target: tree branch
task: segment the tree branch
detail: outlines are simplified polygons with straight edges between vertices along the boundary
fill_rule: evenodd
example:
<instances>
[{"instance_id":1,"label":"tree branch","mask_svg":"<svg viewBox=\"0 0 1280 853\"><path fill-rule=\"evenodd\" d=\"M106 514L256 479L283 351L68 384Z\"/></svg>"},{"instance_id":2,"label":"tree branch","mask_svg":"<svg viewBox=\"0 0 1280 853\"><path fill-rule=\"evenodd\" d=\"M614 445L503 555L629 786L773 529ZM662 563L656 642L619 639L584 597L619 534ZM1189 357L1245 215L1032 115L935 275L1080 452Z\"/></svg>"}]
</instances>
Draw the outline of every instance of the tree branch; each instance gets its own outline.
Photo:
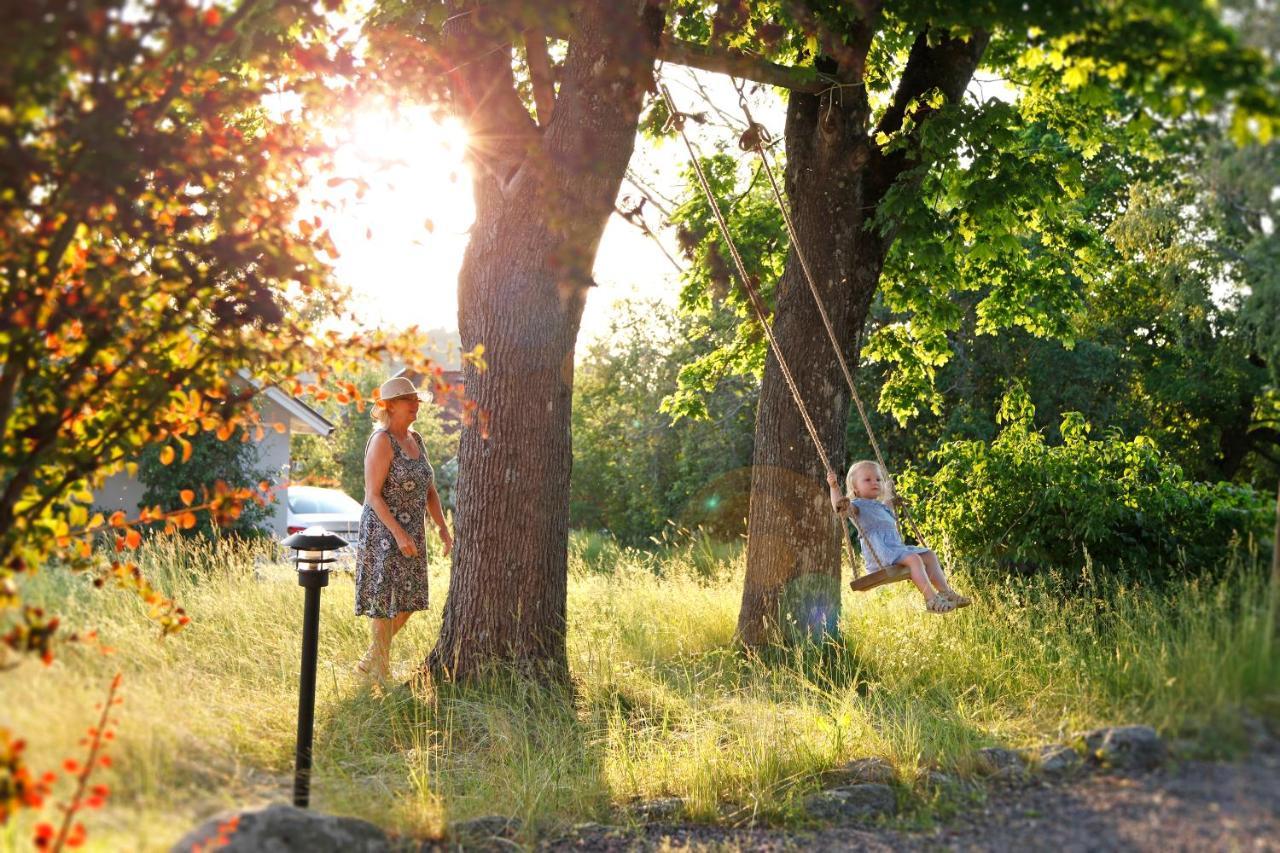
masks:
<instances>
[{"instance_id":1,"label":"tree branch","mask_svg":"<svg viewBox=\"0 0 1280 853\"><path fill-rule=\"evenodd\" d=\"M746 79L759 83L776 86L794 91L815 94L825 91L840 84L834 76L820 73L811 68L799 68L778 64L741 50L710 47L664 35L658 51L658 58L665 62Z\"/></svg>"},{"instance_id":2,"label":"tree branch","mask_svg":"<svg viewBox=\"0 0 1280 853\"><path fill-rule=\"evenodd\" d=\"M526 59L528 65L537 115L538 124L544 128L551 122L555 100L554 79L544 33L539 29L524 32Z\"/></svg>"},{"instance_id":3,"label":"tree branch","mask_svg":"<svg viewBox=\"0 0 1280 853\"><path fill-rule=\"evenodd\" d=\"M991 37L985 30L974 31L966 41L943 34L935 46L929 44L929 31L927 26L916 38L891 103L877 123L872 135L897 133L902 129L909 105L936 88L949 103L959 101L978 64ZM871 201L876 204L901 173L916 161L919 147L912 145L884 155L877 146L872 149L873 162L869 164L867 173L873 180ZM926 104L917 104L913 117L917 129L913 136L918 141L918 128L937 110Z\"/></svg>"},{"instance_id":4,"label":"tree branch","mask_svg":"<svg viewBox=\"0 0 1280 853\"><path fill-rule=\"evenodd\" d=\"M901 129L908 107L913 101L936 88L952 103L960 98L973 74L990 38L986 31L975 31L967 41L943 35L937 45L929 46L929 31L927 27L916 38L892 102L876 125L876 132L891 134ZM916 116L922 118L934 111L926 105L917 110Z\"/></svg>"},{"instance_id":5,"label":"tree branch","mask_svg":"<svg viewBox=\"0 0 1280 853\"><path fill-rule=\"evenodd\" d=\"M458 14L449 19L443 27L447 56L457 61L448 73L454 113L467 125L470 139L469 150L471 157L493 180L494 187L501 193L527 156L530 143L538 138L537 128L517 93L512 65L512 32L504 36L484 34L476 27L474 14Z\"/></svg>"},{"instance_id":6,"label":"tree branch","mask_svg":"<svg viewBox=\"0 0 1280 853\"><path fill-rule=\"evenodd\" d=\"M832 59L836 64L838 79L846 83L862 83L864 79L866 58L876 31L882 0L859 0L857 4L860 14L850 33L849 44L844 37L837 37L812 11L807 3L800 0L791 0L784 4L803 29L816 36L822 54Z\"/></svg>"},{"instance_id":7,"label":"tree branch","mask_svg":"<svg viewBox=\"0 0 1280 853\"><path fill-rule=\"evenodd\" d=\"M678 273L683 273L684 269L676 258L674 258L662 243L658 236L648 225L639 209L628 211L615 204L615 213L638 230L652 240Z\"/></svg>"}]
</instances>

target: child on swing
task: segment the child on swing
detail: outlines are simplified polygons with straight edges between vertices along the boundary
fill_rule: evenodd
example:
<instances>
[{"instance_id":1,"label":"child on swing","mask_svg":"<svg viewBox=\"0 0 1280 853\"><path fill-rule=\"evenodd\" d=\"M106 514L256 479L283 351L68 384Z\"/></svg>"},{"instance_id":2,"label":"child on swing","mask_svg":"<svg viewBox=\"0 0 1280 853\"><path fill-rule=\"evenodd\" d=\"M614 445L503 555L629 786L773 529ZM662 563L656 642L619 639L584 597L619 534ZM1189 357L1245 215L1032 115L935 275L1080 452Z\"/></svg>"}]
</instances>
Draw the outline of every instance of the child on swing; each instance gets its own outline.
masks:
<instances>
[{"instance_id":1,"label":"child on swing","mask_svg":"<svg viewBox=\"0 0 1280 853\"><path fill-rule=\"evenodd\" d=\"M924 597L927 610L932 613L948 613L972 603L970 599L957 593L949 584L935 554L929 548L905 545L898 529L896 517L891 508L896 500L887 487L886 478L876 461L864 460L851 465L846 478L847 497L839 492L837 475L828 473L831 502L842 517L849 517L856 508L860 545L864 562L869 572L899 563L910 570L911 578Z\"/></svg>"}]
</instances>

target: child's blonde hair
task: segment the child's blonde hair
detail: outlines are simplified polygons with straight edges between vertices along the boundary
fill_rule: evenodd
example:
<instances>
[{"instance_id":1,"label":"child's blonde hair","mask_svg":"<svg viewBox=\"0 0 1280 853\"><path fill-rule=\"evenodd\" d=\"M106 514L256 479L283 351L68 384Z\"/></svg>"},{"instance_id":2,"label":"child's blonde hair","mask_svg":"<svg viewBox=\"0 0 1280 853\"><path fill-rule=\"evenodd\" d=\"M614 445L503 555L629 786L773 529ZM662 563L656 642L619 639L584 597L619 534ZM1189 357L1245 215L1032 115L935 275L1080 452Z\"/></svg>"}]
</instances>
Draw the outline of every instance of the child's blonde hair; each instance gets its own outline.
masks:
<instances>
[{"instance_id":1,"label":"child's blonde hair","mask_svg":"<svg viewBox=\"0 0 1280 853\"><path fill-rule=\"evenodd\" d=\"M855 479L859 471L869 468L874 469L881 477L884 482L884 489L879 500L884 501L892 497L892 487L883 469L875 460L860 460L852 464L845 477L846 495L849 499L857 498L854 488Z\"/></svg>"}]
</instances>

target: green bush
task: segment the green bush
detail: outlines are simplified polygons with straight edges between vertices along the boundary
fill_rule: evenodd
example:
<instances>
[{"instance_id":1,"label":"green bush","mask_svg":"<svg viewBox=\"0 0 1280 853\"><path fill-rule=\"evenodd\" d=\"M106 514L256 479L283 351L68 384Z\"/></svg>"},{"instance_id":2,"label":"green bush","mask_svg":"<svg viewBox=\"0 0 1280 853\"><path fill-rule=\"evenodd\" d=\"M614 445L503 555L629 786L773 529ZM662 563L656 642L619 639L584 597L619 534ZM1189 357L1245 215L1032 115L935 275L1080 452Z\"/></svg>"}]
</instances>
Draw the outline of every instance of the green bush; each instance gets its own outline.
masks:
<instances>
[{"instance_id":1,"label":"green bush","mask_svg":"<svg viewBox=\"0 0 1280 853\"><path fill-rule=\"evenodd\" d=\"M1060 444L1051 445L1033 427L1034 406L1020 386L1006 395L998 412L1003 429L993 442L959 441L944 444L930 455L935 473L907 470L898 479L898 487L914 508L914 513L929 541L945 545L952 555L1039 571L1048 567L1076 574L1088 563L1164 577L1181 572L1199 574L1225 564L1232 550L1251 540L1262 541L1268 534L1268 502L1251 488L1227 483L1193 483L1143 435L1129 440L1114 432L1092 439L1089 424L1076 412L1063 416Z\"/></svg>"},{"instance_id":2,"label":"green bush","mask_svg":"<svg viewBox=\"0 0 1280 853\"><path fill-rule=\"evenodd\" d=\"M212 490L216 482L223 481L233 488L255 488L262 480L275 481L272 472L261 469L256 444L242 440L242 433L238 430L226 440L219 440L213 433L201 432L191 438L192 451L189 459L163 464L160 457L160 445L153 445L144 450L138 460L138 478L143 487L142 503L146 506L159 506L167 511L183 506L180 495L183 489L192 489L199 498L204 489ZM196 526L181 531L184 535L211 538L228 533L243 537L257 537L269 535L268 525L271 509L253 502L246 502L240 516L230 525L217 527L207 512L196 513Z\"/></svg>"}]
</instances>

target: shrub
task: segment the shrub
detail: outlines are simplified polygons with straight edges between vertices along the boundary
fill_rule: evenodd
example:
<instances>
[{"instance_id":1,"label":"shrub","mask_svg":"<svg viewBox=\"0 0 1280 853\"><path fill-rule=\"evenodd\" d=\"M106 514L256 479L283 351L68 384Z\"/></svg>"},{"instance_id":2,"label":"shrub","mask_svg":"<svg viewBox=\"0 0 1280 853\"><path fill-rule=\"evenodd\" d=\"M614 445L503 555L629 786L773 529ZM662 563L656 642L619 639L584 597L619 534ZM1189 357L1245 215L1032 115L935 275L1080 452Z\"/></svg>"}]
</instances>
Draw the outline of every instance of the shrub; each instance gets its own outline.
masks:
<instances>
[{"instance_id":1,"label":"shrub","mask_svg":"<svg viewBox=\"0 0 1280 853\"><path fill-rule=\"evenodd\" d=\"M901 492L913 502L917 519L932 542L944 543L953 554L1036 570L1051 566L1068 573L1078 573L1090 558L1095 564L1144 571L1158 577L1185 571L1198 574L1225 563L1231 551L1248 540L1266 537L1267 502L1251 488L1227 483L1190 482L1144 435L1128 440L1116 432L1092 439L1089 425L1079 413L1066 413L1061 424L1061 444L1051 445L1032 427L1034 410L1024 389L1014 388L1002 401L998 417L1004 428L993 442L959 441L944 444L930 455L935 472L907 471L898 479Z\"/></svg>"},{"instance_id":2,"label":"shrub","mask_svg":"<svg viewBox=\"0 0 1280 853\"><path fill-rule=\"evenodd\" d=\"M162 448L153 445L144 450L138 461L138 479L144 487L142 502L145 506L177 507L182 505L181 491L191 489L198 493L203 489L212 490L219 480L234 488L254 488L261 481L274 479L272 473L259 467L257 447L251 442L241 441L242 432L237 430L228 440L220 440L212 433L199 433L191 439L192 451L189 458L165 464L161 458ZM220 533L249 537L266 536L271 507L247 502L237 519L221 527L206 513L198 514L194 525L180 530L185 535L211 537Z\"/></svg>"}]
</instances>

